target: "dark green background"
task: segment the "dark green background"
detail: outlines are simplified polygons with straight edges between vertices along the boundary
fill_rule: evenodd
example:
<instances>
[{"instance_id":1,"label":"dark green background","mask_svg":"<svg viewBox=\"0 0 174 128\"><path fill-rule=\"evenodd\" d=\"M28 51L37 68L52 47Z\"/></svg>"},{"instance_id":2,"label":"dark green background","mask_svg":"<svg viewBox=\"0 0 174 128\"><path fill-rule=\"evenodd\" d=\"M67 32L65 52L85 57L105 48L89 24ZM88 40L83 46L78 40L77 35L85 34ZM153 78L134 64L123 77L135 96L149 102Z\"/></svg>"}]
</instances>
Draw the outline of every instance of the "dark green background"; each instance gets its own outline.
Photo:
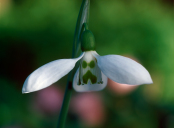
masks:
<instances>
[{"instance_id":1,"label":"dark green background","mask_svg":"<svg viewBox=\"0 0 174 128\"><path fill-rule=\"evenodd\" d=\"M174 23L173 6L172 1L158 0L91 0L91 5L89 27L95 36L97 49L95 50L101 55L116 54L128 56L132 56L138 60L150 73L154 82L152 85L143 85L138 87L135 91L130 94L123 96L111 93L107 88L100 92L104 98L104 104L107 114L106 121L102 128L174 128L174 40ZM36 69L44 64L57 59L67 58L71 58L74 32L77 18L82 0L51 0L47 1L43 0L10 0L6 3L2 2L0 9L0 127L15 126L17 125L23 128L48 128L55 127L59 111L53 116L44 115L40 116L35 112L31 112L30 101L37 92L23 95L21 91L24 81L29 74ZM83 128L87 127L79 122L77 115L69 113L66 128ZM60 88L65 89L66 77L57 82L61 85ZM122 109L113 107L111 103L117 103L123 105ZM126 116L120 116L123 111ZM73 95L77 95L75 91ZM140 114L136 114L137 110Z\"/></svg>"}]
</instances>

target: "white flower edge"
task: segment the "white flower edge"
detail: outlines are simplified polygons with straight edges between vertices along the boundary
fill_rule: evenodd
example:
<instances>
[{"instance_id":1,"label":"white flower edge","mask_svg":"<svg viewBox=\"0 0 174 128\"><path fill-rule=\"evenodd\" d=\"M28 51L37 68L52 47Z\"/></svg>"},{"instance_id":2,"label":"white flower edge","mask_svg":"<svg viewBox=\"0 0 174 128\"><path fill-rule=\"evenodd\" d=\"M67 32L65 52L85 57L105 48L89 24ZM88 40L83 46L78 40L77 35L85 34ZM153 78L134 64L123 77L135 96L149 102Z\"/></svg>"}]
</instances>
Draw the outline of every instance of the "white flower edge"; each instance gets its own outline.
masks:
<instances>
[{"instance_id":1,"label":"white flower edge","mask_svg":"<svg viewBox=\"0 0 174 128\"><path fill-rule=\"evenodd\" d=\"M105 88L107 84L108 79L101 71L102 75L102 79L103 83L101 84L90 84L90 83L82 85L77 85L79 78L79 68L78 68L74 76L73 81L73 87L75 91L80 92L88 92L95 91L99 91Z\"/></svg>"},{"instance_id":2,"label":"white flower edge","mask_svg":"<svg viewBox=\"0 0 174 128\"><path fill-rule=\"evenodd\" d=\"M148 71L140 64L133 60L129 58L118 55L113 55L99 56L94 50L93 53L92 53L97 60L97 63L102 72L109 78L114 81L118 83L132 85L150 84L152 84L153 83L150 75Z\"/></svg>"},{"instance_id":3,"label":"white flower edge","mask_svg":"<svg viewBox=\"0 0 174 128\"><path fill-rule=\"evenodd\" d=\"M47 87L51 85L70 72L74 67L77 61L83 57L84 55L84 51L78 58L72 59L61 59L50 62L44 65L37 69L32 73L28 76L24 83L22 90L22 93L28 93L40 90Z\"/></svg>"}]
</instances>

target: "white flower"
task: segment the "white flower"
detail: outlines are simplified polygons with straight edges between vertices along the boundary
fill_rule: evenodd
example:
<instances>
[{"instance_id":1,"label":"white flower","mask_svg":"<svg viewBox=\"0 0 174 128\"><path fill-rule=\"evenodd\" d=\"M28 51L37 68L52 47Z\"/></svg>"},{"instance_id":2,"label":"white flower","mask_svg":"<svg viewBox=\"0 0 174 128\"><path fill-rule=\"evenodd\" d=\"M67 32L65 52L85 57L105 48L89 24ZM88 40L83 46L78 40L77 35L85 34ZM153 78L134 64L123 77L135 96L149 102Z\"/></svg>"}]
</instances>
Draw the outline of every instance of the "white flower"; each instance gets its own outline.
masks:
<instances>
[{"instance_id":1,"label":"white flower","mask_svg":"<svg viewBox=\"0 0 174 128\"><path fill-rule=\"evenodd\" d=\"M44 65L36 70L28 76L24 83L22 91L23 93L27 93L39 90L47 87L54 83L67 74L74 68L77 61L80 61L80 65L74 76L73 83L73 87L77 92L98 91L104 89L107 84L107 78L109 78L114 81L118 83L125 84L134 85L149 84L153 83L149 73L142 65L136 62L131 59L118 55L113 55L99 56L96 52L91 50L92 51L86 51L81 54L78 58L72 59L62 59L53 61Z\"/></svg>"}]
</instances>

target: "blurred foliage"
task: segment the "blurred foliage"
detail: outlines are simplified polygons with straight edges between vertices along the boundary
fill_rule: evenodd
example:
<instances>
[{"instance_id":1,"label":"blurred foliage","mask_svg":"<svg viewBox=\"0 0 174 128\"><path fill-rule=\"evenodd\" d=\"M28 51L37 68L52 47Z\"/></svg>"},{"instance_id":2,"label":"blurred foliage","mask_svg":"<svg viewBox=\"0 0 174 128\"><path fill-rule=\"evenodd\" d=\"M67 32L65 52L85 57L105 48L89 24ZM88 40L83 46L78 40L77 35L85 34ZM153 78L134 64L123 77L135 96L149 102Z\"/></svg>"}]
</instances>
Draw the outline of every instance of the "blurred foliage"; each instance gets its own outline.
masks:
<instances>
[{"instance_id":1,"label":"blurred foliage","mask_svg":"<svg viewBox=\"0 0 174 128\"><path fill-rule=\"evenodd\" d=\"M174 128L174 88L173 84L174 76L174 62L173 58L174 52L174 27L173 6L166 1L154 0L107 0L91 1L90 21L89 27L93 32L95 36L97 45L97 51L100 55L113 54L118 54L133 57L148 69L155 84L140 86L137 90L130 94L125 96L120 96L112 94L109 90L105 89L102 93L107 113L107 119L102 127L117 128ZM0 63L1 67L0 72L0 127L18 125L25 128L46 128L55 127L58 115L50 117L41 115L32 111L30 103L34 93L23 95L21 93L22 84L27 76L34 70L40 66L51 61L62 58L71 58L73 36L74 34L76 21L82 0L69 1L69 0L60 1L52 0L48 1L42 0L33 1L35 0L8 0L8 2L2 2L3 6L0 10L4 10L0 14L0 41L1 45L0 50ZM69 113L66 128L88 127L80 124L77 115ZM58 82L65 85L66 77Z\"/></svg>"}]
</instances>

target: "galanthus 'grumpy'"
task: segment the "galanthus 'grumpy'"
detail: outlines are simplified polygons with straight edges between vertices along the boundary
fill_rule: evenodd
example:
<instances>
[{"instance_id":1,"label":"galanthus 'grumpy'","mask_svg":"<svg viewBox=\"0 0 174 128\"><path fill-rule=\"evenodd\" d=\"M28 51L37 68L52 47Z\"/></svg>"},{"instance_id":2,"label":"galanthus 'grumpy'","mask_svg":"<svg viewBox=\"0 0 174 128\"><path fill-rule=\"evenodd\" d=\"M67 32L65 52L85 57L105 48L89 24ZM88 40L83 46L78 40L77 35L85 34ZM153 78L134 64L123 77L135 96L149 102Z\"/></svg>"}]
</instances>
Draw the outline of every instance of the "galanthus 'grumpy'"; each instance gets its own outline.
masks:
<instances>
[{"instance_id":1,"label":"galanthus 'grumpy'","mask_svg":"<svg viewBox=\"0 0 174 128\"><path fill-rule=\"evenodd\" d=\"M109 78L114 81L118 83L125 84L134 85L149 84L153 83L149 73L142 65L138 63L131 59L118 55L110 55L102 56L98 55L96 51L95 50L95 40L93 35L91 31L90 30L86 30L82 33L81 40L81 47L82 53L78 58L72 59L62 59L56 60L42 66L29 75L25 81L23 87L22 91L23 93L27 93L39 90L47 87L54 83L67 74L74 68L77 61L80 61L80 65L76 72L74 76L73 83L73 87L77 92L98 91L104 89L107 84L107 79Z\"/></svg>"}]
</instances>

